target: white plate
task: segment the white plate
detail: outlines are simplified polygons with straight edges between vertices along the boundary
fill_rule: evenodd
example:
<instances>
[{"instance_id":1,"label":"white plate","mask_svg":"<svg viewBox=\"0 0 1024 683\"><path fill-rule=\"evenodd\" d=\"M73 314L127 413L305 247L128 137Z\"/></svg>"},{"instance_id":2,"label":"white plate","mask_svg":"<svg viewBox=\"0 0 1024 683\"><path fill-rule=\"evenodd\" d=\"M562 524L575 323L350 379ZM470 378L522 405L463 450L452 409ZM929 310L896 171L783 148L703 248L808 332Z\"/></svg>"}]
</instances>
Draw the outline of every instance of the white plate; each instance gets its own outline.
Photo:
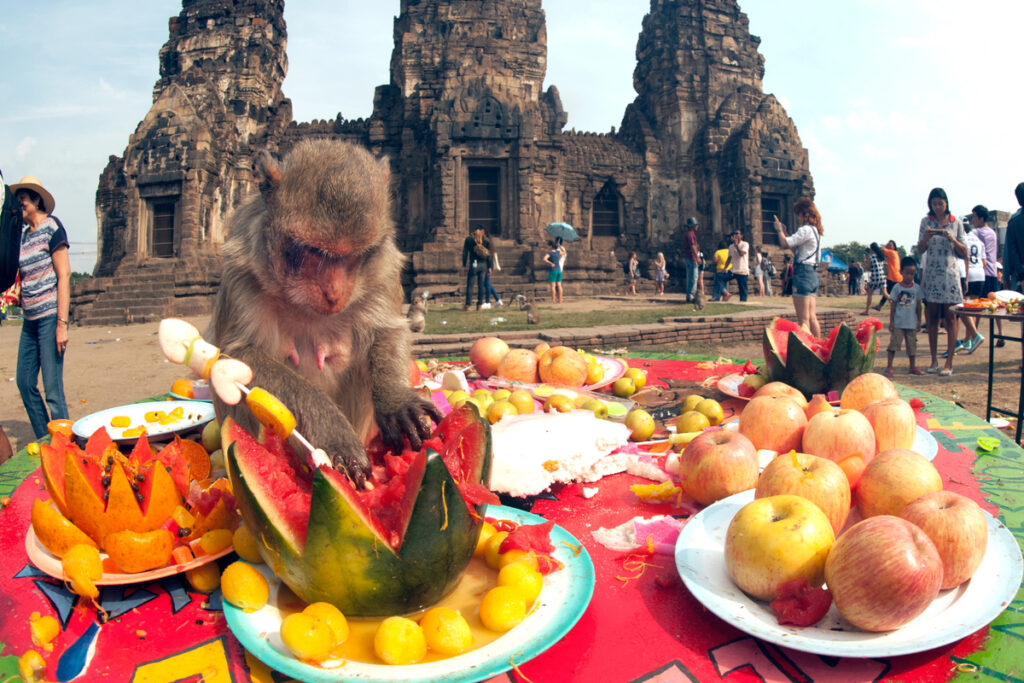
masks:
<instances>
[{"instance_id":1,"label":"white plate","mask_svg":"<svg viewBox=\"0 0 1024 683\"><path fill-rule=\"evenodd\" d=\"M753 499L753 489L726 498L704 509L684 526L677 541L675 559L678 572L693 596L717 616L746 633L781 646L823 655L855 657L886 657L920 652L952 643L987 625L1007 607L1020 589L1024 564L1017 541L1004 525L987 513L989 540L985 556L972 579L959 587L941 592L924 613L899 629L884 633L872 633L859 630L840 616L834 605L817 625L803 628L779 625L769 606L746 595L730 580L725 568L723 546L727 527L738 510Z\"/></svg>"},{"instance_id":2,"label":"white plate","mask_svg":"<svg viewBox=\"0 0 1024 683\"><path fill-rule=\"evenodd\" d=\"M214 561L233 551L233 546L229 546L215 554L205 555L183 564L174 564L143 572L128 574L104 572L100 580L94 581L94 585L123 585L147 582L186 572ZM41 543L30 524L26 536L25 545L28 558L32 564L45 573L57 579L63 579L63 570L60 558L50 553ZM107 557L106 553L100 552L101 559Z\"/></svg>"},{"instance_id":3,"label":"white plate","mask_svg":"<svg viewBox=\"0 0 1024 683\"><path fill-rule=\"evenodd\" d=\"M595 578L593 564L585 548L568 532L556 525L549 536L556 549L554 555L566 567L545 577L538 605L522 623L490 643L462 655L421 664L394 666L347 661L341 666L333 669L305 664L291 655L282 643L279 633L282 616L276 606L276 594L281 585L266 565L255 566L264 574L271 586L271 598L266 607L248 614L224 601L223 609L228 625L235 636L248 651L273 669L302 681L335 683L370 680L385 683L424 681L465 682L485 680L532 659L558 641L574 626L589 604L593 591ZM521 523L537 524L546 521L541 517L509 507L488 506L488 515ZM565 543L581 547L580 555L575 555Z\"/></svg>"},{"instance_id":4,"label":"white plate","mask_svg":"<svg viewBox=\"0 0 1024 683\"><path fill-rule=\"evenodd\" d=\"M147 439L151 441L201 427L213 419L215 415L212 403L190 400L174 400L170 401L153 401L124 405L100 411L79 419L71 426L75 436L87 440L99 427L104 427L111 439L120 444L134 443L138 437L124 437L124 431L144 424L147 430ZM183 418L166 425L145 421L145 413L158 410L168 413L180 406L183 411ZM112 427L110 423L113 417L126 416L130 418L130 425L124 428Z\"/></svg>"},{"instance_id":5,"label":"white plate","mask_svg":"<svg viewBox=\"0 0 1024 683\"><path fill-rule=\"evenodd\" d=\"M915 439L910 449L923 456L929 461L933 461L937 455L938 451L938 443L934 436L920 425L916 425ZM762 449L758 451L762 459L762 468L770 459L776 455L775 451L766 449ZM723 424L723 428L732 431L737 431L739 427L739 420L733 420Z\"/></svg>"}]
</instances>

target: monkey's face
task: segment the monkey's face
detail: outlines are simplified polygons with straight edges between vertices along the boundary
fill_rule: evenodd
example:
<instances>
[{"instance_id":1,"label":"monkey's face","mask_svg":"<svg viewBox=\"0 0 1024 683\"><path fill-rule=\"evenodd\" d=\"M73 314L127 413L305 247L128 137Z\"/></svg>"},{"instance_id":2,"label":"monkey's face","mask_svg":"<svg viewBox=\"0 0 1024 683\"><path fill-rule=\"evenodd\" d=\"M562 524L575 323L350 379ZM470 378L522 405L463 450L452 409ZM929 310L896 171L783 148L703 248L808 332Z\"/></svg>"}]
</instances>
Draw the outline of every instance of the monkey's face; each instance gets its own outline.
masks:
<instances>
[{"instance_id":1,"label":"monkey's face","mask_svg":"<svg viewBox=\"0 0 1024 683\"><path fill-rule=\"evenodd\" d=\"M286 300L293 305L310 309L322 315L332 315L345 309L356 288L360 267L368 254L362 251L346 249L346 245L336 243L329 248L312 245L291 238L280 252L281 257L273 266Z\"/></svg>"}]
</instances>

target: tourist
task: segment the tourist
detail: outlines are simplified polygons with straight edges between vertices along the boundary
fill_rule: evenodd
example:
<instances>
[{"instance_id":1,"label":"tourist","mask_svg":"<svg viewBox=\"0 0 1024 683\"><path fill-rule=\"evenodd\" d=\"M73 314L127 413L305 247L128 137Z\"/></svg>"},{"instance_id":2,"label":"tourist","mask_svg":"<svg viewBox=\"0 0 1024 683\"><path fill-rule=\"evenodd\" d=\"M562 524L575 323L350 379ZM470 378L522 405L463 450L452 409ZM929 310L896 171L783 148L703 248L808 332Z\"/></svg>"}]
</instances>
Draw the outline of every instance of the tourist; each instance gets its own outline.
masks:
<instances>
[{"instance_id":1,"label":"tourist","mask_svg":"<svg viewBox=\"0 0 1024 683\"><path fill-rule=\"evenodd\" d=\"M782 289L781 296L792 296L792 289L794 270L791 257L789 254L785 254L783 258Z\"/></svg>"},{"instance_id":2,"label":"tourist","mask_svg":"<svg viewBox=\"0 0 1024 683\"><path fill-rule=\"evenodd\" d=\"M866 287L867 293L865 308L861 315L869 315L873 296L877 292L881 298L877 311L885 301L886 273L886 262L884 252L876 242L872 242L868 250L869 264L867 275L868 279Z\"/></svg>"},{"instance_id":3,"label":"tourist","mask_svg":"<svg viewBox=\"0 0 1024 683\"><path fill-rule=\"evenodd\" d=\"M977 205L972 209L971 222L975 233L984 246L984 280L982 296L987 296L1000 289L998 273L998 237L995 231L987 224L989 213L987 208L983 205ZM997 333L1000 337L1003 331L1001 318L997 318L995 322ZM1006 342L1002 339L998 339L995 344L998 347L1004 347Z\"/></svg>"},{"instance_id":4,"label":"tourist","mask_svg":"<svg viewBox=\"0 0 1024 683\"><path fill-rule=\"evenodd\" d=\"M19 345L16 372L17 385L36 439L48 435L47 422L57 419L68 419L69 415L63 387L63 362L69 339L68 320L70 305L70 280L69 243L63 226L51 214L55 204L54 198L35 177L27 176L10 188L21 207L23 222L27 227L21 238L19 268L23 322ZM45 403L37 386L41 373L45 396Z\"/></svg>"},{"instance_id":5,"label":"tourist","mask_svg":"<svg viewBox=\"0 0 1024 683\"><path fill-rule=\"evenodd\" d=\"M637 294L636 286L637 282L640 278L640 269L638 256L636 251L632 251L627 266L628 292L633 295Z\"/></svg>"},{"instance_id":6,"label":"tourist","mask_svg":"<svg viewBox=\"0 0 1024 683\"><path fill-rule=\"evenodd\" d=\"M749 260L749 243L742 239L742 231L736 230L731 234L732 242L729 246L730 261L732 265L732 279L736 280L741 302L746 302L748 294Z\"/></svg>"},{"instance_id":7,"label":"tourist","mask_svg":"<svg viewBox=\"0 0 1024 683\"><path fill-rule=\"evenodd\" d=\"M549 265L548 281L550 288L552 302L561 304L563 295L562 284L562 277L563 249L558 246L554 240L548 240L548 250L543 257L543 261Z\"/></svg>"},{"instance_id":8,"label":"tourist","mask_svg":"<svg viewBox=\"0 0 1024 683\"><path fill-rule=\"evenodd\" d=\"M686 302L693 302L696 295L699 272L700 250L695 234L698 224L697 218L689 217L686 221L686 228L683 238L684 261L686 268Z\"/></svg>"},{"instance_id":9,"label":"tourist","mask_svg":"<svg viewBox=\"0 0 1024 683\"><path fill-rule=\"evenodd\" d=\"M472 310L471 301L474 283L476 287L476 310L482 309L484 290L484 276L490 261L490 243L484 236L484 227L478 223L473 229L470 235L465 239L462 254L462 266L466 271L466 281L465 310Z\"/></svg>"},{"instance_id":10,"label":"tourist","mask_svg":"<svg viewBox=\"0 0 1024 683\"><path fill-rule=\"evenodd\" d=\"M765 295L769 297L773 297L773 280L777 272L776 268L773 263L767 252L762 252L762 260L764 276L764 283Z\"/></svg>"},{"instance_id":11,"label":"tourist","mask_svg":"<svg viewBox=\"0 0 1024 683\"><path fill-rule=\"evenodd\" d=\"M967 253L964 242L966 235L961 222L949 212L947 195L942 188L934 188L928 195L929 213L921 220L918 243L918 252L927 256L921 278L924 299L926 303L925 312L931 358L931 366L925 371L945 377L952 374L957 332L957 316L950 310L951 306L962 302L963 297L955 259L965 257ZM940 370L937 357L938 327L941 321L946 331L947 341L947 353L944 367Z\"/></svg>"},{"instance_id":12,"label":"tourist","mask_svg":"<svg viewBox=\"0 0 1024 683\"><path fill-rule=\"evenodd\" d=\"M656 295L664 295L665 283L668 277L666 260L662 252L658 252L654 262L655 272Z\"/></svg>"},{"instance_id":13,"label":"tourist","mask_svg":"<svg viewBox=\"0 0 1024 683\"><path fill-rule=\"evenodd\" d=\"M985 245L974 231L973 226L965 225L965 244L967 248L967 258L958 260L958 271L962 266L964 273L962 285L967 297L976 298L984 297L985 270ZM969 355L975 351L985 339L978 331L977 326L979 318L975 316L962 316L965 329L963 339L957 342L956 352L966 351Z\"/></svg>"},{"instance_id":14,"label":"tourist","mask_svg":"<svg viewBox=\"0 0 1024 683\"><path fill-rule=\"evenodd\" d=\"M916 366L917 331L921 324L922 296L921 286L915 282L917 267L916 260L909 256L901 259L901 281L893 285L888 294L890 305L890 339L887 351L887 367L884 374L893 377L893 363L896 352L905 344L909 363L909 374L922 376L923 372Z\"/></svg>"},{"instance_id":15,"label":"tourist","mask_svg":"<svg viewBox=\"0 0 1024 683\"><path fill-rule=\"evenodd\" d=\"M806 326L814 337L821 337L820 325L816 313L816 296L819 285L817 267L820 260L820 242L824 231L820 214L810 198L799 198L794 205L794 215L802 225L792 235L786 236L786 226L775 216L773 221L785 247L794 251L794 261L792 281L792 296L798 324Z\"/></svg>"},{"instance_id":16,"label":"tourist","mask_svg":"<svg viewBox=\"0 0 1024 683\"><path fill-rule=\"evenodd\" d=\"M762 297L764 296L763 259L761 252L755 251L754 255L752 272L757 290L757 296Z\"/></svg>"},{"instance_id":17,"label":"tourist","mask_svg":"<svg viewBox=\"0 0 1024 683\"><path fill-rule=\"evenodd\" d=\"M1020 207L1011 217L1007 226L1003 260L1003 275L1005 286L1009 289L1021 290L1021 284L1024 280L1024 182L1017 184L1015 191L1016 198Z\"/></svg>"},{"instance_id":18,"label":"tourist","mask_svg":"<svg viewBox=\"0 0 1024 683\"><path fill-rule=\"evenodd\" d=\"M698 251L697 291L703 296L705 293L705 287L703 279L703 273L706 267L706 261L702 251Z\"/></svg>"},{"instance_id":19,"label":"tourist","mask_svg":"<svg viewBox=\"0 0 1024 683\"><path fill-rule=\"evenodd\" d=\"M896 283L901 281L901 260L896 243L890 239L882 249L885 256L886 264L886 282L885 293L889 292ZM888 294L886 294L875 309L879 311L884 304Z\"/></svg>"},{"instance_id":20,"label":"tourist","mask_svg":"<svg viewBox=\"0 0 1024 683\"><path fill-rule=\"evenodd\" d=\"M860 293L860 286L863 270L859 262L860 261L855 261L848 266L848 295L855 296Z\"/></svg>"},{"instance_id":21,"label":"tourist","mask_svg":"<svg viewBox=\"0 0 1024 683\"><path fill-rule=\"evenodd\" d=\"M492 248L486 272L484 276L484 283L485 301L482 308L491 308L490 302L492 297L494 298L496 305L500 307L504 305L502 300L492 285L491 278L492 271L500 271L501 267L497 253Z\"/></svg>"},{"instance_id":22,"label":"tourist","mask_svg":"<svg viewBox=\"0 0 1024 683\"><path fill-rule=\"evenodd\" d=\"M731 278L731 271L730 254L728 248L728 244L725 240L721 240L718 248L713 255L715 267L712 301L725 301L729 300L728 284Z\"/></svg>"}]
</instances>

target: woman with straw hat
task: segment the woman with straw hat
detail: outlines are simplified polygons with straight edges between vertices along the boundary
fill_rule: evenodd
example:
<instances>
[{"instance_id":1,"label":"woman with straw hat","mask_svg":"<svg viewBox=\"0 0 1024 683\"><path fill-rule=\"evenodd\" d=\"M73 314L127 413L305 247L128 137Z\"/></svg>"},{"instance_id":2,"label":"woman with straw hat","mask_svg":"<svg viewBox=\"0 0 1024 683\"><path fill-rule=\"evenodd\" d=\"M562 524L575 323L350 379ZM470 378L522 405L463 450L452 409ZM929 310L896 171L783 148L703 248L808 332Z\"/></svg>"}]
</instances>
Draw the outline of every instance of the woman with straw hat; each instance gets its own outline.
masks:
<instances>
[{"instance_id":1,"label":"woman with straw hat","mask_svg":"<svg viewBox=\"0 0 1024 683\"><path fill-rule=\"evenodd\" d=\"M68 419L68 410L63 387L63 360L68 342L68 319L70 303L70 267L67 235L61 223L51 216L55 203L52 195L35 177L27 176L10 188L22 210L22 220L26 227L21 240L19 272L22 289L23 326L19 346L16 376L19 390L36 438L40 438L48 434L47 423L52 419ZM40 372L42 376L45 402L37 386Z\"/></svg>"}]
</instances>

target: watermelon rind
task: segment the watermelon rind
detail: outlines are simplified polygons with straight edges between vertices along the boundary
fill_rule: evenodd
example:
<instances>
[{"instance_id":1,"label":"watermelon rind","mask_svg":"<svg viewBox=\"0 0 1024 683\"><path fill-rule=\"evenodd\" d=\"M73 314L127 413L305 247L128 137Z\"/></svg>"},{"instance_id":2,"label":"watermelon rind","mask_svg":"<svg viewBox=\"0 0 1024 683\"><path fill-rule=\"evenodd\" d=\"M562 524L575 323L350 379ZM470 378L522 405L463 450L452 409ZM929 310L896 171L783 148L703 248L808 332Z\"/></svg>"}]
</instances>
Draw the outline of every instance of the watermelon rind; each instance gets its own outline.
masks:
<instances>
[{"instance_id":1,"label":"watermelon rind","mask_svg":"<svg viewBox=\"0 0 1024 683\"><path fill-rule=\"evenodd\" d=\"M825 369L830 389L841 393L845 387L851 380L860 375L872 371L874 364L876 352L876 328L872 327L865 352L854 333L846 324L842 324L835 340L831 355Z\"/></svg>"},{"instance_id":2,"label":"watermelon rind","mask_svg":"<svg viewBox=\"0 0 1024 683\"><path fill-rule=\"evenodd\" d=\"M829 382L826 376L826 363L793 332L790 332L788 344L787 369L789 376L788 384L798 389L808 398L817 393L826 393L829 389Z\"/></svg>"},{"instance_id":3,"label":"watermelon rind","mask_svg":"<svg viewBox=\"0 0 1024 683\"><path fill-rule=\"evenodd\" d=\"M274 523L273 506L280 501L245 477L244 456L236 439L227 448L228 470L243 519L260 540L260 552L274 572L301 598L307 602L326 601L335 605L348 617L374 617L406 614L434 604L452 590L471 560L483 521L485 504L469 508L440 454L429 448L417 455L406 482L415 492L411 515L400 547L392 548L379 526L370 521L356 491L342 474L324 467L313 472L309 519L304 540L298 545ZM448 440L463 438L462 454L467 465L460 476L480 477L474 480L485 483L490 471L491 447L489 427L474 410L460 417L476 417ZM241 427L225 420L229 434Z\"/></svg>"},{"instance_id":4,"label":"watermelon rind","mask_svg":"<svg viewBox=\"0 0 1024 683\"><path fill-rule=\"evenodd\" d=\"M772 381L780 381L788 383L789 373L785 363L776 347L776 343L770 328L765 328L762 342L764 358L769 380Z\"/></svg>"}]
</instances>

